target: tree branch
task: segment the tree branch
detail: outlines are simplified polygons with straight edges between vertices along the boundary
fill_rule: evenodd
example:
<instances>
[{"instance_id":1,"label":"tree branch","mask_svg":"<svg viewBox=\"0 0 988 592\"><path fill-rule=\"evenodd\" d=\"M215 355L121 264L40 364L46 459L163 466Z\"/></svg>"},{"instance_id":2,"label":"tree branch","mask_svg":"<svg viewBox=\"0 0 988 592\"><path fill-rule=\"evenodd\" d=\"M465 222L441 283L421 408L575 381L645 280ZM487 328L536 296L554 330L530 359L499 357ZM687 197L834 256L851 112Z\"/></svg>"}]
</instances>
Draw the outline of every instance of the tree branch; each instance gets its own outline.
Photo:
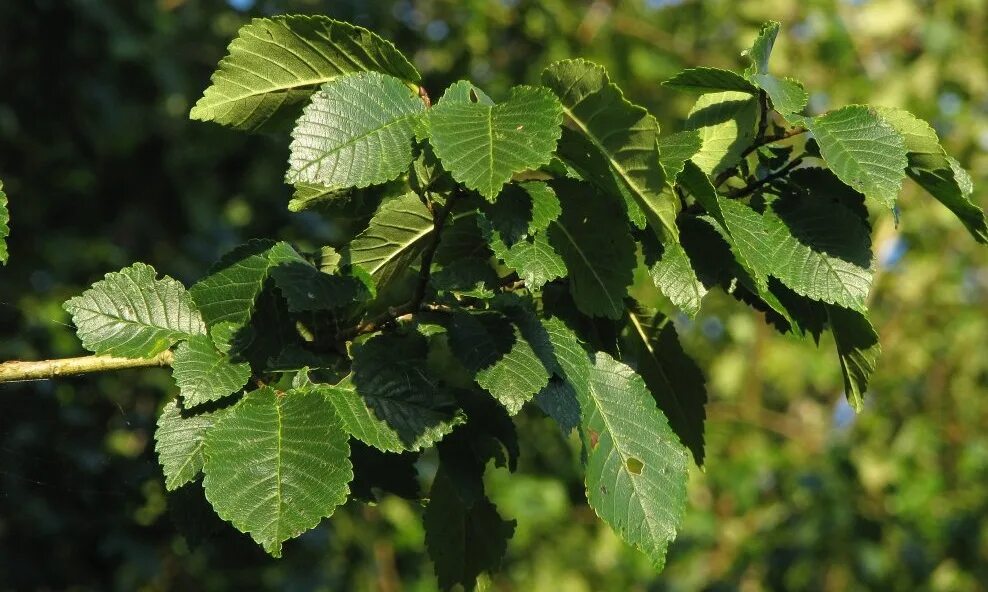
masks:
<instances>
[{"instance_id":1,"label":"tree branch","mask_svg":"<svg viewBox=\"0 0 988 592\"><path fill-rule=\"evenodd\" d=\"M376 331L389 324L404 318L409 318L424 307L424 301L431 273L431 268L434 257L440 243L442 231L449 216L454 198L456 194L452 193L448 198L444 208L437 214L432 201L428 199L427 204L433 215L434 225L432 241L423 253L418 281L412 297L407 303L398 306L392 307L387 311L371 319L365 321L353 327L339 331L335 337L337 343L350 340L359 335Z\"/></svg>"},{"instance_id":2,"label":"tree branch","mask_svg":"<svg viewBox=\"0 0 988 592\"><path fill-rule=\"evenodd\" d=\"M756 150L763 146L784 140L806 133L808 130L802 127L797 127L773 136L761 137L757 137L753 143L741 153L739 160L743 160ZM719 187L736 173L738 167L734 166L721 173L716 179L714 183L714 187Z\"/></svg>"},{"instance_id":3,"label":"tree branch","mask_svg":"<svg viewBox=\"0 0 988 592\"><path fill-rule=\"evenodd\" d=\"M167 350L152 358L142 359L124 358L108 356L94 356L38 361L11 361L0 364L0 383L41 380L99 372L136 368L162 367L171 365L173 358L172 352Z\"/></svg>"},{"instance_id":4,"label":"tree branch","mask_svg":"<svg viewBox=\"0 0 988 592\"><path fill-rule=\"evenodd\" d=\"M741 198L754 192L771 182L785 176L795 168L801 164L806 155L804 154L794 159L780 169L756 181L736 190L727 193L726 197L733 199Z\"/></svg>"},{"instance_id":5,"label":"tree branch","mask_svg":"<svg viewBox=\"0 0 988 592\"><path fill-rule=\"evenodd\" d=\"M764 139L767 129L769 113L768 100L767 93L763 90L759 90L758 94L759 106L760 109L757 136L756 137L760 140Z\"/></svg>"},{"instance_id":6,"label":"tree branch","mask_svg":"<svg viewBox=\"0 0 988 592\"><path fill-rule=\"evenodd\" d=\"M432 262L441 240L441 233L449 216L456 193L450 194L441 212L437 214L433 204L430 199L427 204L433 215L434 227L432 241L423 253L421 263L419 279L411 301L412 311L418 310L424 300L430 278Z\"/></svg>"}]
</instances>

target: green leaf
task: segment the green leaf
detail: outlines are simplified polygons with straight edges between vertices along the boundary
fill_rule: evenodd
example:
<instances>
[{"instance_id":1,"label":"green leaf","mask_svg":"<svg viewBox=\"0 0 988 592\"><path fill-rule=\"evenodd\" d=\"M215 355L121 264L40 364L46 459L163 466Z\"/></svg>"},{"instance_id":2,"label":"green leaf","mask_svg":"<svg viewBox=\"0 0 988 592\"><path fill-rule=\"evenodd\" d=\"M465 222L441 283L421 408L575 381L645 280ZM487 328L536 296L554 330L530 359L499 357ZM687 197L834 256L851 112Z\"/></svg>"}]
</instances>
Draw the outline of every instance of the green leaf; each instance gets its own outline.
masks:
<instances>
[{"instance_id":1,"label":"green leaf","mask_svg":"<svg viewBox=\"0 0 988 592\"><path fill-rule=\"evenodd\" d=\"M707 291L702 282L698 279L688 256L682 245L678 243L668 243L662 246L661 256L649 267L649 274L655 286L678 308L692 318L699 313L702 301Z\"/></svg>"},{"instance_id":2,"label":"green leaf","mask_svg":"<svg viewBox=\"0 0 988 592\"><path fill-rule=\"evenodd\" d=\"M9 235L9 220L8 202L7 197L3 190L3 183L0 179L0 263L6 264L9 257L8 249L6 240Z\"/></svg>"},{"instance_id":3,"label":"green leaf","mask_svg":"<svg viewBox=\"0 0 988 592\"><path fill-rule=\"evenodd\" d=\"M323 272L302 257L288 243L277 243L268 253L271 264L270 274L284 297L291 312L331 310L338 309L369 298L370 294L368 287L358 278Z\"/></svg>"},{"instance_id":4,"label":"green leaf","mask_svg":"<svg viewBox=\"0 0 988 592\"><path fill-rule=\"evenodd\" d=\"M255 20L240 29L212 78L212 83L191 111L190 117L195 120L210 121L244 130L270 129L296 119L302 106L320 85L349 72L374 71L385 73L411 83L418 83L421 77L404 56L390 43L365 29L321 16L287 15Z\"/></svg>"},{"instance_id":5,"label":"green leaf","mask_svg":"<svg viewBox=\"0 0 988 592\"><path fill-rule=\"evenodd\" d=\"M642 377L659 407L665 414L673 431L678 435L683 444L689 448L697 465L702 466L704 462L704 425L706 418L705 408L707 397L704 377L700 369L682 348L674 326L667 319L662 326L656 326L647 316L629 310L629 321L622 339L622 353Z\"/></svg>"},{"instance_id":6,"label":"green leaf","mask_svg":"<svg viewBox=\"0 0 988 592\"><path fill-rule=\"evenodd\" d=\"M876 110L867 106L851 105L805 121L806 125L818 143L821 155L840 180L869 198L874 199L890 208L894 207L908 164L905 144L902 134L884 120Z\"/></svg>"},{"instance_id":7,"label":"green leaf","mask_svg":"<svg viewBox=\"0 0 988 592\"><path fill-rule=\"evenodd\" d=\"M785 308L768 289L768 278L772 275L798 294L814 299L863 311L872 280L870 238L870 229L859 215L841 203L829 200L827 195L792 196L775 200L762 214L740 201L718 196L709 183L697 172L691 172L689 165L680 180L711 215L741 266L755 281L757 294L790 322L793 322Z\"/></svg>"},{"instance_id":8,"label":"green leaf","mask_svg":"<svg viewBox=\"0 0 988 592\"><path fill-rule=\"evenodd\" d=\"M301 183L297 183L291 200L288 205L289 212L300 212L308 209L317 207L324 203L336 200L345 200L349 199L350 194L349 190L336 187L327 187L317 184Z\"/></svg>"},{"instance_id":9,"label":"green leaf","mask_svg":"<svg viewBox=\"0 0 988 592\"><path fill-rule=\"evenodd\" d=\"M440 440L464 419L451 392L438 384L426 371L427 342L422 336L415 334L389 334L377 335L353 349L353 373L334 387L318 386L319 390L335 408L348 433L365 443L385 451L419 450Z\"/></svg>"},{"instance_id":10,"label":"green leaf","mask_svg":"<svg viewBox=\"0 0 988 592\"><path fill-rule=\"evenodd\" d=\"M268 255L275 242L268 240L253 240L234 249L225 255L210 270L208 275L192 286L189 291L208 326L213 327L220 323L229 322L239 325L244 324L250 318L257 299L267 278L271 263Z\"/></svg>"},{"instance_id":11,"label":"green leaf","mask_svg":"<svg viewBox=\"0 0 988 592\"><path fill-rule=\"evenodd\" d=\"M660 163L658 150L659 124L645 109L627 101L618 87L610 81L604 68L587 60L567 60L554 63L542 72L542 81L559 97L568 121L575 131L565 132L559 151L561 157L604 191L623 197L631 221L641 229L647 221L660 238L667 235L674 241L679 235L674 221L680 204L671 194L665 193L666 176Z\"/></svg>"},{"instance_id":12,"label":"green leaf","mask_svg":"<svg viewBox=\"0 0 988 592\"><path fill-rule=\"evenodd\" d=\"M529 236L547 229L551 223L557 219L561 213L561 208L559 200L554 190L547 183L536 181L531 181L518 184L531 199L531 215L527 227L527 232Z\"/></svg>"},{"instance_id":13,"label":"green leaf","mask_svg":"<svg viewBox=\"0 0 988 592\"><path fill-rule=\"evenodd\" d=\"M549 91L541 87L517 86L512 89L510 98L501 104L489 105L479 100L466 102L444 97L429 111L430 143L443 166L457 181L478 192L492 202L514 173L538 168L549 163L561 133L562 112L559 103Z\"/></svg>"},{"instance_id":14,"label":"green leaf","mask_svg":"<svg viewBox=\"0 0 988 592\"><path fill-rule=\"evenodd\" d=\"M694 163L688 162L678 178L680 186L694 196L696 200L713 218L710 222L727 244L738 268L735 272L741 284L760 298L773 310L781 315L788 324L793 320L786 309L769 289L770 262L765 257L766 253L760 249L764 247L764 224L759 214L750 207L735 200L730 200L719 196L708 178ZM702 260L697 263L709 265L710 260ZM707 249L712 245L705 239ZM708 259L710 253L703 253Z\"/></svg>"},{"instance_id":15,"label":"green leaf","mask_svg":"<svg viewBox=\"0 0 988 592\"><path fill-rule=\"evenodd\" d=\"M348 262L362 268L374 278L377 286L382 286L389 283L407 269L410 264L420 255L434 229L432 214L415 193L408 193L400 197L385 202L371 220L368 228L355 238L347 248Z\"/></svg>"},{"instance_id":16,"label":"green leaf","mask_svg":"<svg viewBox=\"0 0 988 592\"><path fill-rule=\"evenodd\" d=\"M686 162L694 156L702 148L702 142L699 132L695 130L686 130L658 138L658 147L660 151L660 162L667 176L667 184L675 184L676 179L684 167Z\"/></svg>"},{"instance_id":17,"label":"green leaf","mask_svg":"<svg viewBox=\"0 0 988 592\"><path fill-rule=\"evenodd\" d=\"M496 571L507 549L507 545L514 532L515 522L503 520L492 502L485 496L481 495L476 499L463 493L455 478L451 477L447 468L441 466L434 480L424 514L425 542L434 565L440 589L450 590L460 583L465 590L473 590L480 573Z\"/></svg>"},{"instance_id":18,"label":"green leaf","mask_svg":"<svg viewBox=\"0 0 988 592\"><path fill-rule=\"evenodd\" d=\"M463 104L476 103L489 106L495 105L495 102L483 91L468 81L464 80L459 80L447 88L440 99L440 102Z\"/></svg>"},{"instance_id":19,"label":"green leaf","mask_svg":"<svg viewBox=\"0 0 988 592\"><path fill-rule=\"evenodd\" d=\"M752 77L753 81L766 92L774 108L787 122L792 123L800 121L799 117L792 117L804 109L808 101L808 94L800 82L790 78L778 78L769 74L759 74Z\"/></svg>"},{"instance_id":20,"label":"green leaf","mask_svg":"<svg viewBox=\"0 0 988 592\"><path fill-rule=\"evenodd\" d=\"M570 291L579 310L589 316L601 316L613 319L619 319L624 313L623 300L633 280L636 246L623 219L614 215L606 200L586 185L562 179L555 184L558 193L567 196L562 202L563 208L561 218L551 225L548 232L549 242L563 260L569 272Z\"/></svg>"},{"instance_id":21,"label":"green leaf","mask_svg":"<svg viewBox=\"0 0 988 592\"><path fill-rule=\"evenodd\" d=\"M880 116L903 136L907 152L908 166L905 173L956 215L979 243L988 244L988 226L983 210L971 201L972 188L970 177L955 160L948 156L940 144L937 134L930 125L904 110L885 107L876 107Z\"/></svg>"},{"instance_id":22,"label":"green leaf","mask_svg":"<svg viewBox=\"0 0 988 592\"><path fill-rule=\"evenodd\" d=\"M546 283L559 278L565 277L568 273L565 261L550 243L546 233L539 233L532 238L519 241L507 248L501 243L492 241L491 245L496 255L525 282L526 287L531 290L540 290Z\"/></svg>"},{"instance_id":23,"label":"green leaf","mask_svg":"<svg viewBox=\"0 0 988 592\"><path fill-rule=\"evenodd\" d=\"M772 204L771 209L762 214L737 201L719 198L732 246L744 267L750 271L759 285L759 295L765 297L768 285L767 276L773 276L798 294L814 299L863 311L872 280L869 227L858 216L840 204L817 200L781 199Z\"/></svg>"},{"instance_id":24,"label":"green leaf","mask_svg":"<svg viewBox=\"0 0 988 592\"><path fill-rule=\"evenodd\" d=\"M685 125L687 129L699 131L702 147L692 158L702 171L709 175L715 175L735 165L740 160L742 152L751 145L756 133L756 125L759 112L758 99L747 93L733 91L727 92L706 94L700 97L689 114Z\"/></svg>"},{"instance_id":25,"label":"green leaf","mask_svg":"<svg viewBox=\"0 0 988 592\"><path fill-rule=\"evenodd\" d=\"M430 284L437 294L450 294L460 297L468 297L482 299L489 299L495 296L495 291L501 283L497 273L490 264L490 260L473 257L464 257L454 261L431 273L429 280Z\"/></svg>"},{"instance_id":26,"label":"green leaf","mask_svg":"<svg viewBox=\"0 0 988 592\"><path fill-rule=\"evenodd\" d=\"M624 541L645 553L658 569L664 565L667 546L674 539L685 510L689 452L681 443L656 405L642 378L628 367L602 352L590 357L571 332L559 319L551 319L545 323L558 361L568 382L576 391L581 409L583 438L587 445L586 488L589 502L596 512Z\"/></svg>"},{"instance_id":27,"label":"green leaf","mask_svg":"<svg viewBox=\"0 0 988 592\"><path fill-rule=\"evenodd\" d=\"M279 392L266 387L249 393L235 406L229 409L206 434L205 449L204 485L206 496L220 517L247 533L270 554L280 558L283 542L312 528L346 501L352 474L347 437L331 407L319 394L302 391Z\"/></svg>"},{"instance_id":28,"label":"green leaf","mask_svg":"<svg viewBox=\"0 0 988 592\"><path fill-rule=\"evenodd\" d=\"M526 403L549 383L549 372L520 330L501 314L492 312L470 313L463 311L454 312L448 328L449 344L454 353L475 376L476 383L489 392L505 407L510 415L516 415Z\"/></svg>"},{"instance_id":29,"label":"green leaf","mask_svg":"<svg viewBox=\"0 0 988 592\"><path fill-rule=\"evenodd\" d=\"M683 70L672 78L663 82L663 86L683 90L697 91L703 93L729 91L736 91L752 93L756 93L758 89L741 75L731 71L708 67L700 67Z\"/></svg>"},{"instance_id":30,"label":"green leaf","mask_svg":"<svg viewBox=\"0 0 988 592\"><path fill-rule=\"evenodd\" d=\"M303 345L303 340L296 320L290 313L284 300L274 285L274 281L269 279L258 296L248 322L238 325L233 334L229 355L237 360L248 360L255 372L260 373L277 368L273 361L283 357L286 350L296 350Z\"/></svg>"},{"instance_id":31,"label":"green leaf","mask_svg":"<svg viewBox=\"0 0 988 592\"><path fill-rule=\"evenodd\" d=\"M564 435L569 435L569 433L580 425L580 409L575 392L569 383L557 377L553 377L545 388L537 394L533 400L540 409L557 422Z\"/></svg>"},{"instance_id":32,"label":"green leaf","mask_svg":"<svg viewBox=\"0 0 988 592\"><path fill-rule=\"evenodd\" d=\"M204 335L206 331L202 318L189 294L179 282L166 276L158 281L153 267L139 262L118 272L109 273L80 296L74 297L65 303L64 307L71 315L83 346L94 353L133 358L149 358L167 349L179 341L197 335Z\"/></svg>"},{"instance_id":33,"label":"green leaf","mask_svg":"<svg viewBox=\"0 0 988 592\"><path fill-rule=\"evenodd\" d=\"M867 390L870 378L876 368L881 349L878 336L868 319L863 313L835 306L827 305L826 310L832 332L834 336L844 378L845 393L849 403L857 412L862 409L864 396Z\"/></svg>"},{"instance_id":34,"label":"green leaf","mask_svg":"<svg viewBox=\"0 0 988 592\"><path fill-rule=\"evenodd\" d=\"M771 274L798 294L817 300L861 311L866 309L865 302L872 283L870 236L869 228L859 216L838 203L830 203L817 199L810 200L787 197L774 202L764 216L766 236L763 244L772 248L766 254L770 262Z\"/></svg>"},{"instance_id":35,"label":"green leaf","mask_svg":"<svg viewBox=\"0 0 988 592\"><path fill-rule=\"evenodd\" d=\"M564 261L549 243L545 230L559 217L561 210L559 199L550 186L541 182L528 182L517 185L508 185L499 197L497 202L487 209L480 222L491 248L496 256L507 266L516 272L530 290L539 290L547 282L565 276L567 271Z\"/></svg>"},{"instance_id":36,"label":"green leaf","mask_svg":"<svg viewBox=\"0 0 988 592\"><path fill-rule=\"evenodd\" d=\"M360 188L393 180L406 171L413 158L412 147L416 126L426 107L421 99L401 80L375 72L361 72L344 75L322 86L305 108L292 133L291 152L286 180L289 184L314 183L329 187Z\"/></svg>"},{"instance_id":37,"label":"green leaf","mask_svg":"<svg viewBox=\"0 0 988 592\"><path fill-rule=\"evenodd\" d=\"M217 400L240 390L246 385L251 375L251 366L245 362L233 362L228 355L220 352L209 337L204 335L191 337L179 345L175 352L172 365L174 378L186 408Z\"/></svg>"},{"instance_id":38,"label":"green leaf","mask_svg":"<svg viewBox=\"0 0 988 592\"><path fill-rule=\"evenodd\" d=\"M464 416L456 410L454 398L434 385L417 381L411 384L402 384L394 378L400 371L388 369L392 378L386 381L366 381L361 379L361 389L355 387L353 375L348 376L335 386L318 386L318 391L331 403L342 421L346 431L358 440L385 452L418 451L439 441L457 426L465 422ZM416 377L409 368L404 370L406 376ZM416 391L415 385L425 389Z\"/></svg>"},{"instance_id":39,"label":"green leaf","mask_svg":"<svg viewBox=\"0 0 988 592\"><path fill-rule=\"evenodd\" d=\"M769 60L777 37L781 26L779 22L775 21L767 21L762 27L751 48L742 53L751 61L751 65L745 70L745 76L750 76L760 73L767 73Z\"/></svg>"},{"instance_id":40,"label":"green leaf","mask_svg":"<svg viewBox=\"0 0 988 592\"><path fill-rule=\"evenodd\" d=\"M771 101L774 108L787 122L792 123L798 119L791 116L800 112L805 108L808 100L808 95L800 82L787 78L779 78L770 74L768 70L768 64L771 53L780 28L780 23L772 21L764 25L754 43L752 48L746 51L745 55L753 62L745 71L745 77L759 88L765 91Z\"/></svg>"},{"instance_id":41,"label":"green leaf","mask_svg":"<svg viewBox=\"0 0 988 592\"><path fill-rule=\"evenodd\" d=\"M164 473L166 489L171 492L194 480L202 470L204 463L204 439L207 432L225 412L225 409L211 412L184 413L175 399L165 405L157 423L155 434L155 449Z\"/></svg>"}]
</instances>

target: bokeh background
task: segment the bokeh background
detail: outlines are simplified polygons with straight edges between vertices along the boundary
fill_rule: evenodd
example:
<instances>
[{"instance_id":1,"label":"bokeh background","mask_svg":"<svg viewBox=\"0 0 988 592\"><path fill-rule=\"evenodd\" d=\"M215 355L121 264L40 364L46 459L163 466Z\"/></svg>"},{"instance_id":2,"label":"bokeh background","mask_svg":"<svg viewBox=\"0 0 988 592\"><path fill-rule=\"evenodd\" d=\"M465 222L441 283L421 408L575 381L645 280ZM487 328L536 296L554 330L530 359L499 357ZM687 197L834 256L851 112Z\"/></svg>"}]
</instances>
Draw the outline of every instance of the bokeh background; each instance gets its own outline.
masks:
<instances>
[{"instance_id":1,"label":"bokeh background","mask_svg":"<svg viewBox=\"0 0 988 592\"><path fill-rule=\"evenodd\" d=\"M801 79L811 91L811 112L858 101L904 107L933 122L949 151L973 172L976 203L988 204L988 2L984 0L684 0L446 0L402 1L230 0L5 0L0 6L0 169L12 212L11 262L0 271L0 359L38 359L82 354L60 303L106 273L140 259L185 282L194 281L222 251L253 236L275 236L314 246L332 240L337 225L323 216L286 212L290 191L281 181L287 154L286 138L249 136L186 119L228 42L250 17L289 12L319 12L366 26L388 37L412 58L435 97L456 78L470 78L496 98L513 82L537 82L541 68L555 59L582 56L604 63L632 100L648 106L668 132L677 130L694 97L666 90L658 84L685 66L736 67L764 19L783 21L772 68ZM771 590L980 590L988 588L988 256L942 206L909 185L902 195L900 221L887 214L874 221L878 275L871 309L885 350L863 413L855 416L843 401L838 361L827 338L818 347L777 335L754 313L727 297L709 296L698 320L677 319L689 350L707 372L710 394L706 469L693 471L687 520L660 576L597 521L583 500L578 455L536 410L519 418L523 455L518 475L488 470L488 485L503 514L519 522L502 572L484 584L490 590L614 591ZM213 516L195 491L166 496L152 446L157 409L175 392L166 371L152 370L0 387L0 590L434 590L432 567L424 553L419 506L393 497L373 507L353 503L285 549L285 559L275 561Z\"/></svg>"}]
</instances>

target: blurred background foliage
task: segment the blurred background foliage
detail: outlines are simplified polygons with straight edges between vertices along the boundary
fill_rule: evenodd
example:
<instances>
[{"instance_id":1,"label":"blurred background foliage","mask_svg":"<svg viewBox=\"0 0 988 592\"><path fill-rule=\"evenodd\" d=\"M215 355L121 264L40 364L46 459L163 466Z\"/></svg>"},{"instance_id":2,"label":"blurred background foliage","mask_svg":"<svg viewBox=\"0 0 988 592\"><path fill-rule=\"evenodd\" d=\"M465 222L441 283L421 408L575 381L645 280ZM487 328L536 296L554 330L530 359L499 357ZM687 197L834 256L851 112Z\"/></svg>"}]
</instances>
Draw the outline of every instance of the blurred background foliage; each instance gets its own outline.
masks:
<instances>
[{"instance_id":1,"label":"blurred background foliage","mask_svg":"<svg viewBox=\"0 0 988 592\"><path fill-rule=\"evenodd\" d=\"M988 185L988 5L985 0L818 0L710 1L436 0L412 1L219 0L38 0L0 3L0 172L12 209L11 263L0 271L0 359L37 359L81 354L60 303L106 273L140 259L188 283L227 248L254 236L277 236L315 247L340 235L339 217L288 213L289 187L282 185L287 139L244 135L186 119L228 42L250 17L289 12L317 12L364 25L393 40L417 64L435 98L449 82L466 76L498 98L514 82L534 82L551 60L581 55L603 63L632 99L649 107L667 131L676 131L693 98L662 89L659 83L686 66L735 67L764 19L783 21L772 69L801 79L811 91L810 111L856 102L901 106L934 123L947 148L971 170L982 207ZM575 445L535 411L519 418L523 457L518 475L489 469L488 485L503 514L519 522L502 572L485 584L490 590L616 591L661 590L981 590L988 581L988 252L978 247L945 209L909 185L901 198L901 221L881 215L874 225L878 275L872 306L885 351L863 414L855 416L843 401L838 363L826 338L819 347L780 336L730 297L709 297L698 320L675 320L709 379L707 467L694 472L686 521L661 576L596 520L584 502ZM434 590L417 504L389 496L376 505L351 504L316 530L286 546L285 560L271 560L246 538L212 518L195 491L166 496L152 445L157 409L175 392L164 370L129 373L0 387L0 590Z\"/></svg>"}]
</instances>

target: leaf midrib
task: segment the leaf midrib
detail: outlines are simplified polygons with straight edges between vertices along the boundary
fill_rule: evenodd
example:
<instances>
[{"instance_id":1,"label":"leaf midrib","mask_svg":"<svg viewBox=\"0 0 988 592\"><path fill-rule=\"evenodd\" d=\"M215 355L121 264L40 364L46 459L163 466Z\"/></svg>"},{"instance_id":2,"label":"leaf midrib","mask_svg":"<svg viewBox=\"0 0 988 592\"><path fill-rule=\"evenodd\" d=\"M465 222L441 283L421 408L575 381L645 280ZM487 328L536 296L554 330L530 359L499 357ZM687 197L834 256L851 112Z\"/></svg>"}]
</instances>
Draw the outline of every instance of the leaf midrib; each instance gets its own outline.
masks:
<instances>
[{"instance_id":1,"label":"leaf midrib","mask_svg":"<svg viewBox=\"0 0 988 592\"><path fill-rule=\"evenodd\" d=\"M409 249L413 245L433 232L435 228L435 223L431 222L426 229L421 231L410 241L403 243L393 243L399 245L399 248L395 250L388 256L383 259L380 265L373 267L370 273L373 275L377 274L383 267L395 259ZM450 221L455 221L468 216L475 215L475 211L469 211L452 216Z\"/></svg>"},{"instance_id":2,"label":"leaf midrib","mask_svg":"<svg viewBox=\"0 0 988 592\"><path fill-rule=\"evenodd\" d=\"M560 229L572 245L575 250L591 272L594 278L600 286L610 306L615 310L619 308L612 299L606 285L600 277L596 270L582 250L577 242L563 225L557 221L552 222Z\"/></svg>"},{"instance_id":3,"label":"leaf midrib","mask_svg":"<svg viewBox=\"0 0 988 592\"><path fill-rule=\"evenodd\" d=\"M276 393L275 408L277 419L276 442L276 497L277 501L276 520L276 540L281 541L282 539L283 514L284 506L282 494L282 432L283 428L281 402Z\"/></svg>"},{"instance_id":4,"label":"leaf midrib","mask_svg":"<svg viewBox=\"0 0 988 592\"><path fill-rule=\"evenodd\" d=\"M629 317L643 345L651 357L655 360L655 364L658 370L672 395L672 398L676 406L676 409L681 417L685 420L687 415L678 398L676 390L665 369L658 360L654 350L644 330L635 313L629 310Z\"/></svg>"},{"instance_id":5,"label":"leaf midrib","mask_svg":"<svg viewBox=\"0 0 988 592\"><path fill-rule=\"evenodd\" d=\"M334 148L322 151L322 155L310 161L295 171L296 178L303 172L316 165L321 163L326 159L350 146L375 134L383 133L391 127L414 117L421 115L421 112L415 112L402 115L378 127L372 129L358 136L352 138Z\"/></svg>"},{"instance_id":6,"label":"leaf midrib","mask_svg":"<svg viewBox=\"0 0 988 592\"><path fill-rule=\"evenodd\" d=\"M193 334L180 329L175 329L168 327L146 323L138 320L134 320L114 315L98 309L93 309L81 306L74 306L73 310L93 313L96 315L112 319L124 324L133 325L143 328L167 332L174 336L187 336L191 337L202 334Z\"/></svg>"},{"instance_id":7,"label":"leaf midrib","mask_svg":"<svg viewBox=\"0 0 988 592\"><path fill-rule=\"evenodd\" d=\"M200 115L202 111L215 110L220 109L230 104L241 102L248 99L281 93L287 94L292 91L303 91L310 86L313 93L319 85L329 82L343 75L338 74L333 76L302 80L292 84L279 86L273 86L264 90L258 90L232 96L223 94L223 99L209 102L205 95L193 108L193 116Z\"/></svg>"},{"instance_id":8,"label":"leaf midrib","mask_svg":"<svg viewBox=\"0 0 988 592\"><path fill-rule=\"evenodd\" d=\"M591 395L597 413L608 432L611 436L610 440L614 449L621 458L621 466L619 470L625 473L632 485L637 503L649 524L649 529L651 536L656 537L656 529L653 523L652 516L645 508L645 504L640 501L644 498L634 477L627 468L627 459L632 458L638 458L622 449L624 448L618 444L619 439L615 437L616 432L609 421L600 400L594 379L601 370L596 367L596 359L591 365L591 378L588 382L588 390Z\"/></svg>"},{"instance_id":9,"label":"leaf midrib","mask_svg":"<svg viewBox=\"0 0 988 592\"><path fill-rule=\"evenodd\" d=\"M580 118L576 117L572 110L567 105L562 105L563 111L575 125L579 127L581 131L607 160L612 169L616 171L628 187L632 190L632 194L639 205L644 211L651 212L654 210L643 195L645 190L631 180L629 174L614 158L609 150L604 147L600 140L587 126ZM674 235L676 234L676 228L669 228L667 223L658 215L662 224Z\"/></svg>"}]
</instances>

